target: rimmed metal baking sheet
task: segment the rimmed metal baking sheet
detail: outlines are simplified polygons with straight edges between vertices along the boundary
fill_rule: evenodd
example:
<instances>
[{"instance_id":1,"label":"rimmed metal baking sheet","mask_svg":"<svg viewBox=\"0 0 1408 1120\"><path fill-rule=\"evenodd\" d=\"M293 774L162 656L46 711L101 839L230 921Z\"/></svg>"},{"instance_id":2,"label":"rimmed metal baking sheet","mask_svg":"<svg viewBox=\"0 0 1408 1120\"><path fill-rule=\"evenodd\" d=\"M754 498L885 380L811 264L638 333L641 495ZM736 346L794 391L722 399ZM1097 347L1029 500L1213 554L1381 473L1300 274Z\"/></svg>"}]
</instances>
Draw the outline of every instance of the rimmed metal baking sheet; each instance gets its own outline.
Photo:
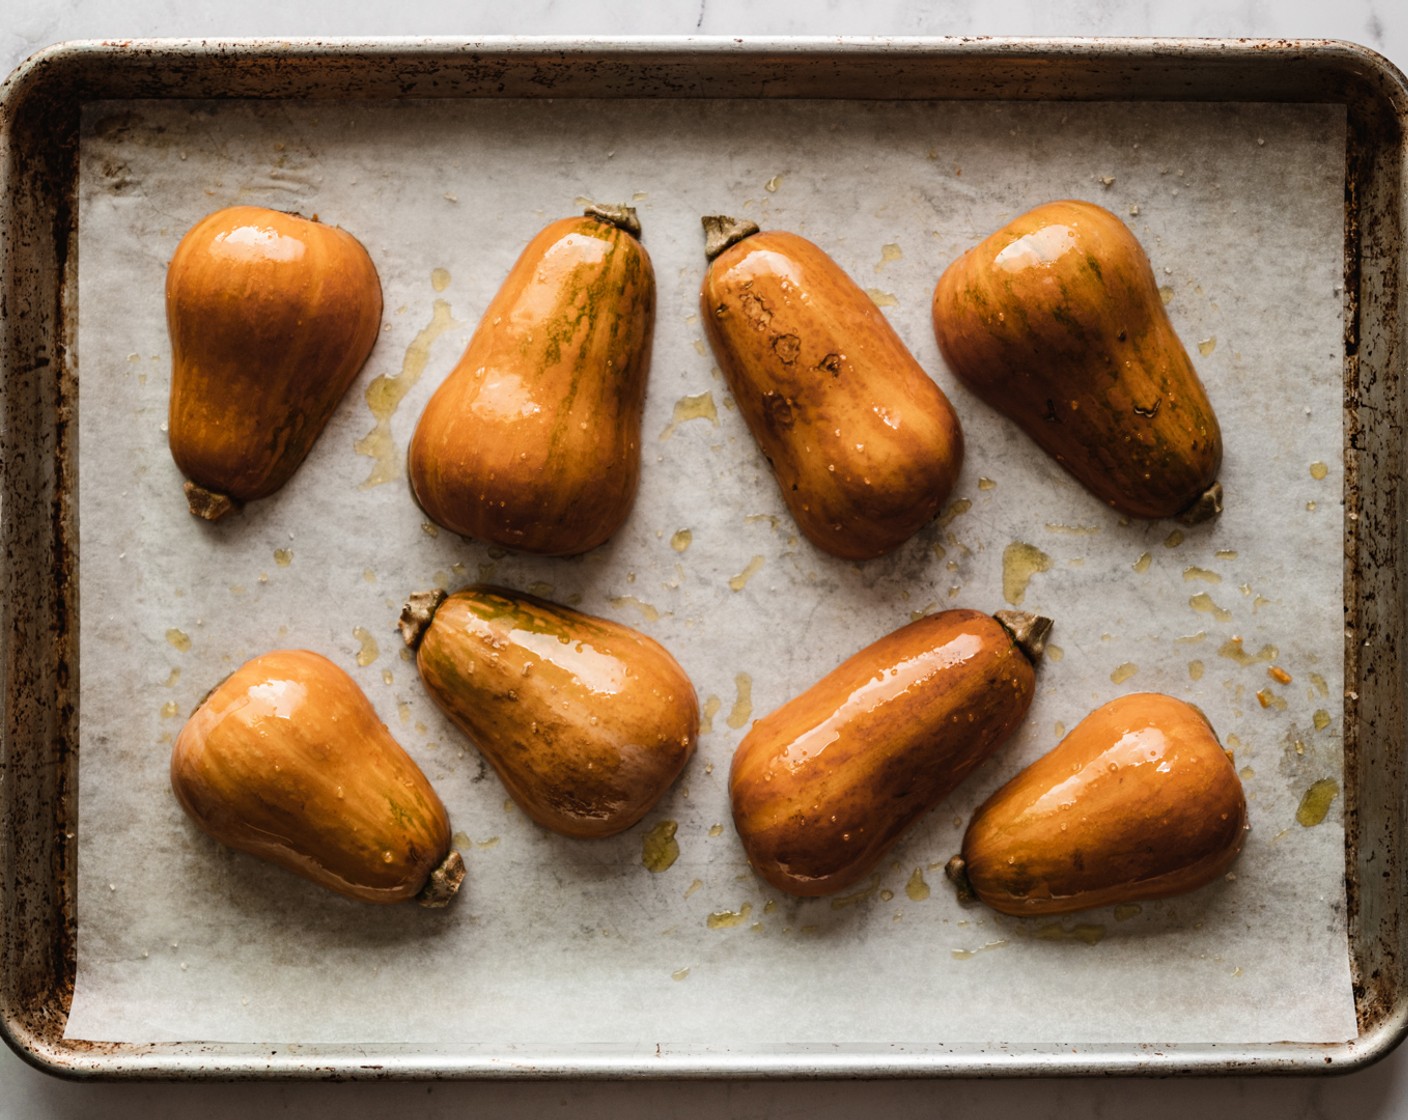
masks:
<instances>
[{"instance_id":1,"label":"rimmed metal baking sheet","mask_svg":"<svg viewBox=\"0 0 1408 1120\"><path fill-rule=\"evenodd\" d=\"M7 611L6 765L5 1028L22 1055L68 1074L214 1076L893 1075L1345 1069L1384 1053L1401 1035L1399 892L1401 705L1394 648L1401 611L1397 577L1399 378L1403 352L1403 85L1395 71L1367 52L1340 44L929 42L700 42L175 44L75 45L42 55L12 78L5 102L7 239L5 340ZM1346 1044L984 1046L922 1041L915 1045L680 1045L649 1054L638 1049L499 1045L87 1043L64 1040L74 946L78 621L76 479L84 460L74 441L75 172L80 114L98 101L246 97L260 101L438 98L731 98L893 100L1298 102L1343 105L1347 120L1344 282L1345 774L1346 876L1359 1038Z\"/></svg>"}]
</instances>

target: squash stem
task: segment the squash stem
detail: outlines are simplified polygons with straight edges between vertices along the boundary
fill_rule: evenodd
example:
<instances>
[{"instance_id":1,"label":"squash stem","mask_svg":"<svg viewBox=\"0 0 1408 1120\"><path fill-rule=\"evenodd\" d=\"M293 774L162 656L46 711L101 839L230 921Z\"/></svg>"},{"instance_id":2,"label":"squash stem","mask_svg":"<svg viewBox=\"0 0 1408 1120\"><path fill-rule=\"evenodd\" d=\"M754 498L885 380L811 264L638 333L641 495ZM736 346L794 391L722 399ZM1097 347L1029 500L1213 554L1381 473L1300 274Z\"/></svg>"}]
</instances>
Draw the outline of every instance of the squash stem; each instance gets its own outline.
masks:
<instances>
[{"instance_id":1,"label":"squash stem","mask_svg":"<svg viewBox=\"0 0 1408 1120\"><path fill-rule=\"evenodd\" d=\"M760 231L760 227L756 223L746 219L739 219L724 215L708 215L700 217L705 235L705 248L706 258L711 261L730 246Z\"/></svg>"},{"instance_id":2,"label":"squash stem","mask_svg":"<svg viewBox=\"0 0 1408 1120\"><path fill-rule=\"evenodd\" d=\"M191 481L186 481L183 488L191 514L213 523L237 507L238 503L227 495L206 489Z\"/></svg>"},{"instance_id":3,"label":"squash stem","mask_svg":"<svg viewBox=\"0 0 1408 1120\"><path fill-rule=\"evenodd\" d=\"M433 909L444 908L456 894L466 875L466 870L463 859L458 851L451 849L438 867L433 871L416 899L421 906Z\"/></svg>"},{"instance_id":4,"label":"squash stem","mask_svg":"<svg viewBox=\"0 0 1408 1120\"><path fill-rule=\"evenodd\" d=\"M967 873L966 863L961 855L955 855L946 864L944 870L946 876L954 886L958 901L963 905L971 905L979 901Z\"/></svg>"},{"instance_id":5,"label":"squash stem","mask_svg":"<svg viewBox=\"0 0 1408 1120\"><path fill-rule=\"evenodd\" d=\"M398 627L406 646L413 650L417 649L438 608L448 596L444 590L439 588L428 591L417 592L410 595L401 612Z\"/></svg>"},{"instance_id":6,"label":"squash stem","mask_svg":"<svg viewBox=\"0 0 1408 1120\"><path fill-rule=\"evenodd\" d=\"M1051 619L1027 611L996 611L993 616L1007 631L1017 646L1034 665L1039 662L1054 624Z\"/></svg>"},{"instance_id":7,"label":"squash stem","mask_svg":"<svg viewBox=\"0 0 1408 1120\"><path fill-rule=\"evenodd\" d=\"M636 211L633 207L623 204L611 205L594 203L588 203L584 211L584 216L604 221L630 234L637 239L641 238L642 228Z\"/></svg>"},{"instance_id":8,"label":"squash stem","mask_svg":"<svg viewBox=\"0 0 1408 1120\"><path fill-rule=\"evenodd\" d=\"M1197 525L1215 518L1223 511L1223 491L1220 482L1214 482L1196 501L1177 517L1178 521L1186 525Z\"/></svg>"}]
</instances>

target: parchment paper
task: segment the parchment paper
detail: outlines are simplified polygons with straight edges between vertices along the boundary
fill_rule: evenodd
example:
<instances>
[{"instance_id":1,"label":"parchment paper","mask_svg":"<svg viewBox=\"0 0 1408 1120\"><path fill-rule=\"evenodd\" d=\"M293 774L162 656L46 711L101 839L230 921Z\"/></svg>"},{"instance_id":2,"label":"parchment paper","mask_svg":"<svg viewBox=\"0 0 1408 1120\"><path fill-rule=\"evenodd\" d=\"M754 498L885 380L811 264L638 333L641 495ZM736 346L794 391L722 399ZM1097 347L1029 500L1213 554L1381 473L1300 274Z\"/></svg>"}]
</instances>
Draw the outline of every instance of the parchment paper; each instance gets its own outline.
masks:
<instances>
[{"instance_id":1,"label":"parchment paper","mask_svg":"<svg viewBox=\"0 0 1408 1120\"><path fill-rule=\"evenodd\" d=\"M476 1044L491 1051L719 1047L738 1053L810 1043L1340 1041L1356 1035L1344 920L1341 798L1318 824L1301 799L1340 788L1342 711L1341 378L1342 110L1317 106L949 104L679 101L489 101L382 105L135 103L91 107L82 143L80 245L81 767L77 983L67 1035L82 1039ZM643 484L631 520L610 544L577 561L522 558L431 529L410 498L401 465L411 428L524 243L548 220L579 212L582 198L636 205L659 280L659 316L645 423ZM1124 216L1149 252L1177 329L1199 367L1224 428L1226 513L1207 527L1126 522L1099 505L1015 429L958 386L937 355L928 306L939 272L968 246L1030 206L1057 197L1087 197ZM967 431L967 462L946 514L890 557L861 565L832 560L799 537L707 351L696 306L703 261L699 214L736 213L815 239L871 294L954 402ZM873 880L843 898L796 902L768 888L748 870L729 818L727 764L746 727L859 648L922 612L959 605L992 611L1018 602L1057 620L1034 707L1018 736L902 841ZM409 591L484 579L530 590L636 625L669 648L692 676L708 716L699 754L642 825L610 841L574 842L541 831L516 810L476 752L432 707L392 628ZM367 366L303 468L281 493L211 527L188 515L164 435L170 368L163 307L164 267L183 232L208 211L237 202L315 213L364 241L385 285L385 328ZM351 903L212 842L187 822L167 787L170 742L206 690L251 655L293 645L321 651L349 670L445 798L470 872L462 895L443 913ZM1248 793L1253 832L1231 876L1185 898L1046 920L1017 920L959 906L941 873L975 804L1102 702L1137 689L1167 691L1201 705L1234 753ZM675 821L679 858L659 873L642 865L647 835Z\"/></svg>"}]
</instances>

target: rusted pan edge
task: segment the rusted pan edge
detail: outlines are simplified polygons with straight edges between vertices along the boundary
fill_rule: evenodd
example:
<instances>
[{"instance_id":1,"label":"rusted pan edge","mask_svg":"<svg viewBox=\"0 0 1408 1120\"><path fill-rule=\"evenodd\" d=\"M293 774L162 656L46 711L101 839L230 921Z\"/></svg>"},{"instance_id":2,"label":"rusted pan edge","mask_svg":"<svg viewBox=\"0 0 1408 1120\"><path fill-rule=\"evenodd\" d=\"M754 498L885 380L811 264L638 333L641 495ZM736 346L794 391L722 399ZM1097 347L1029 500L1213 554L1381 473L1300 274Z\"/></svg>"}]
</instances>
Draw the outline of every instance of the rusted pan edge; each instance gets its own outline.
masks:
<instances>
[{"instance_id":1,"label":"rusted pan edge","mask_svg":"<svg viewBox=\"0 0 1408 1120\"><path fill-rule=\"evenodd\" d=\"M1145 100L1383 101L1403 114L1404 78L1383 56L1355 44L1331 40L937 38L765 39L694 38L572 39L504 37L477 39L124 40L71 42L38 52L18 68L11 81L43 84L48 68L59 69L74 99L282 97L357 99L461 97L749 97Z\"/></svg>"},{"instance_id":2,"label":"rusted pan edge","mask_svg":"<svg viewBox=\"0 0 1408 1120\"><path fill-rule=\"evenodd\" d=\"M5 674L0 731L0 1030L23 1058L52 1073L76 1077L242 1078L581 1077L896 1077L1305 1073L1356 1069L1388 1053L1408 1031L1404 969L1404 679L1396 649L1405 625L1400 529L1404 522L1402 374L1408 363L1404 138L1408 93L1402 73L1365 47L1330 41L939 39L935 40L487 39L477 40L128 41L63 44L34 55L0 87L0 396L0 538L5 546L0 598ZM63 1039L73 979L77 748L77 534L74 465L77 117L88 100L143 98L358 98L519 97L792 97L1325 102L1345 104L1348 118L1345 268L1346 876L1360 1038L1346 1043L1225 1046L961 1045L790 1047L748 1052L663 1046L650 1053L583 1048L571 1054L465 1047L82 1043Z\"/></svg>"}]
</instances>

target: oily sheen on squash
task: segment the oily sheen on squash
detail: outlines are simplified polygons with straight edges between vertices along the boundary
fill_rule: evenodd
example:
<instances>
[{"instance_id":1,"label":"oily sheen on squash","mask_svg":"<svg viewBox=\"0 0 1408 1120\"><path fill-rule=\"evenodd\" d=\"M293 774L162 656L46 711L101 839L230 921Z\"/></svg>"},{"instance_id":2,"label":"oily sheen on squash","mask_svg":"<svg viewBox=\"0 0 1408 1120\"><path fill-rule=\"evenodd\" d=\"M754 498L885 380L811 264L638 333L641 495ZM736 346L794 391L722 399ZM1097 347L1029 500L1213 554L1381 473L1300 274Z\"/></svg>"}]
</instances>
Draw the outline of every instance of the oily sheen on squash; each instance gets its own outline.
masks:
<instances>
[{"instance_id":1,"label":"oily sheen on squash","mask_svg":"<svg viewBox=\"0 0 1408 1120\"><path fill-rule=\"evenodd\" d=\"M1192 523L1220 513L1222 442L1220 426L1204 388L1168 316L1147 257L1131 230L1111 212L1091 203L1067 200L1048 203L1020 216L962 255L943 272L933 296L932 316L939 347L951 371L982 400L1009 418L1098 499L1124 515L1147 519L1178 517Z\"/></svg>"},{"instance_id":2,"label":"oily sheen on squash","mask_svg":"<svg viewBox=\"0 0 1408 1120\"><path fill-rule=\"evenodd\" d=\"M166 308L173 367L168 426L169 446L177 466L188 479L185 490L192 513L212 521L242 503L265 497L282 487L302 463L371 352L381 325L382 295L376 271L363 246L349 232L313 220L261 207L235 206L214 212L195 224L177 246L166 275Z\"/></svg>"},{"instance_id":3,"label":"oily sheen on squash","mask_svg":"<svg viewBox=\"0 0 1408 1120\"><path fill-rule=\"evenodd\" d=\"M1035 689L1035 667L1051 622L1019 611L993 616L970 610L950 610L913 621L858 652L810 688L754 724L733 755L729 784L735 826L752 867L767 883L796 896L819 896L846 889L869 873L909 826L933 808L1006 741L1024 719Z\"/></svg>"},{"instance_id":4,"label":"oily sheen on squash","mask_svg":"<svg viewBox=\"0 0 1408 1120\"><path fill-rule=\"evenodd\" d=\"M696 748L700 714L695 690L683 670L662 646L630 627L506 589L474 585L448 596L437 591L413 596L402 615L402 634L414 650L422 682L435 703L475 744L518 804L538 825L574 838L607 837L635 825L675 781Z\"/></svg>"},{"instance_id":5,"label":"oily sheen on squash","mask_svg":"<svg viewBox=\"0 0 1408 1120\"><path fill-rule=\"evenodd\" d=\"M445 808L421 770L393 738L364 694L348 674L323 656L306 650L276 650L251 659L218 685L183 726L171 751L170 774L174 794L191 819L218 842L275 864L347 897L378 903L396 903L414 898L430 908L447 905L465 875L462 859L451 847L451 830Z\"/></svg>"},{"instance_id":6,"label":"oily sheen on squash","mask_svg":"<svg viewBox=\"0 0 1408 1120\"><path fill-rule=\"evenodd\" d=\"M638 239L640 226L630 207L591 207L584 216L554 221L529 242L486 311L460 360L429 401L409 445L408 470L415 498L432 521L461 535L538 555L568 555L586 552L610 538L630 514L639 481L641 427L654 318L655 280L649 256Z\"/></svg>"},{"instance_id":7,"label":"oily sheen on squash","mask_svg":"<svg viewBox=\"0 0 1408 1120\"><path fill-rule=\"evenodd\" d=\"M800 529L815 546L842 559L874 559L900 545L939 513L960 472L964 442L959 421L944 393L915 360L875 304L823 250L804 238L784 231L759 231L755 224L719 216L704 218L709 265L701 289L701 312L709 341L741 414L772 469L783 498Z\"/></svg>"},{"instance_id":8,"label":"oily sheen on squash","mask_svg":"<svg viewBox=\"0 0 1408 1120\"><path fill-rule=\"evenodd\" d=\"M1016 915L1060 914L1100 906L1161 898L1192 891L1224 875L1241 850L1248 828L1245 796L1236 770L1203 713L1188 703L1161 693L1127 694L1095 710L1070 731L1056 747L1010 780L976 811L949 871L961 890L1000 912Z\"/></svg>"}]
</instances>

